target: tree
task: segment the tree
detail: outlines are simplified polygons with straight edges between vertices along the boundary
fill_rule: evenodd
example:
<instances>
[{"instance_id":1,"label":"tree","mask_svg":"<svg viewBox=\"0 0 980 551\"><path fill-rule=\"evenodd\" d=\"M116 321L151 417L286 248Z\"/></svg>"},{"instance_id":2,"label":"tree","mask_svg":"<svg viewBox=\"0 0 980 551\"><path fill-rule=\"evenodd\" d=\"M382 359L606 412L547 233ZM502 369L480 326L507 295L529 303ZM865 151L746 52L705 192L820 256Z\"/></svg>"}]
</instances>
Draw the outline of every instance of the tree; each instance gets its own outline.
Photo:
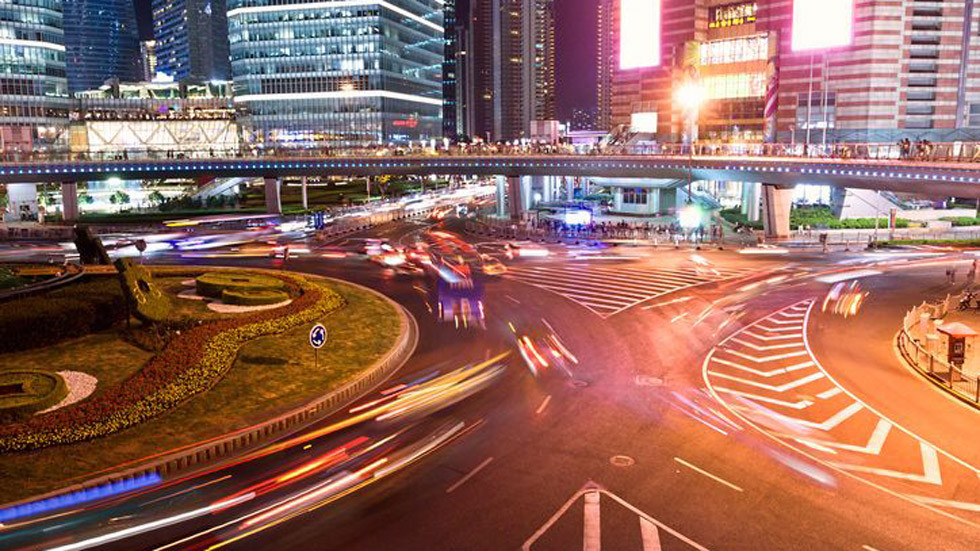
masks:
<instances>
[{"instance_id":1,"label":"tree","mask_svg":"<svg viewBox=\"0 0 980 551\"><path fill-rule=\"evenodd\" d=\"M165 196L157 190L155 190L149 194L147 198L150 204L160 206L165 200Z\"/></svg>"}]
</instances>

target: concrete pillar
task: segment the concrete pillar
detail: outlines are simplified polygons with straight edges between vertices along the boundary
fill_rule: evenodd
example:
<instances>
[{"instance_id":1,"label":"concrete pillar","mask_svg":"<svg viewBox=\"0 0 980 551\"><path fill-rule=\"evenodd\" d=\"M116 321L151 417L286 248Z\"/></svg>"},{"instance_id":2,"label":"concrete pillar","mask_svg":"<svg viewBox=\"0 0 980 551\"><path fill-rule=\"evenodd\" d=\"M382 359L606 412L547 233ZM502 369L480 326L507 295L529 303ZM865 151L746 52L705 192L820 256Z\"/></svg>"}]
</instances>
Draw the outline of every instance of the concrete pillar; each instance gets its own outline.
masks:
<instances>
[{"instance_id":1,"label":"concrete pillar","mask_svg":"<svg viewBox=\"0 0 980 551\"><path fill-rule=\"evenodd\" d=\"M511 219L515 220L519 220L523 211L522 209L524 201L522 196L523 186L521 181L521 177L513 176L506 176L508 199L508 213Z\"/></svg>"},{"instance_id":2,"label":"concrete pillar","mask_svg":"<svg viewBox=\"0 0 980 551\"><path fill-rule=\"evenodd\" d=\"M564 180L566 200L569 201L574 201L574 179L570 177L565 177Z\"/></svg>"},{"instance_id":3,"label":"concrete pillar","mask_svg":"<svg viewBox=\"0 0 980 551\"><path fill-rule=\"evenodd\" d=\"M267 214L282 214L281 199L281 179L274 177L264 177L264 187L266 210Z\"/></svg>"},{"instance_id":4,"label":"concrete pillar","mask_svg":"<svg viewBox=\"0 0 980 551\"><path fill-rule=\"evenodd\" d=\"M302 208L307 211L308 209L307 180L307 176L302 176L301 181Z\"/></svg>"},{"instance_id":5,"label":"concrete pillar","mask_svg":"<svg viewBox=\"0 0 980 551\"><path fill-rule=\"evenodd\" d=\"M672 188L663 188L658 191L658 214L662 214L665 215L677 209L677 188L670 187Z\"/></svg>"},{"instance_id":6,"label":"concrete pillar","mask_svg":"<svg viewBox=\"0 0 980 551\"><path fill-rule=\"evenodd\" d=\"M508 212L506 208L506 200L507 178L503 176L496 176L496 212L498 217L502 217L506 216Z\"/></svg>"},{"instance_id":7,"label":"concrete pillar","mask_svg":"<svg viewBox=\"0 0 980 551\"><path fill-rule=\"evenodd\" d=\"M79 213L77 186L77 182L63 182L61 187L62 203L62 212L63 220L68 223L77 221Z\"/></svg>"},{"instance_id":8,"label":"concrete pillar","mask_svg":"<svg viewBox=\"0 0 980 551\"><path fill-rule=\"evenodd\" d=\"M613 196L613 212L623 212L623 206L624 192L623 188L618 186L612 188Z\"/></svg>"},{"instance_id":9,"label":"concrete pillar","mask_svg":"<svg viewBox=\"0 0 980 551\"><path fill-rule=\"evenodd\" d=\"M760 218L759 205L760 207L760 184L752 182L744 182L742 185L742 197L741 212L751 221L758 221Z\"/></svg>"},{"instance_id":10,"label":"concrete pillar","mask_svg":"<svg viewBox=\"0 0 980 551\"><path fill-rule=\"evenodd\" d=\"M766 237L779 238L789 237L791 232L790 223L790 213L792 202L793 190L792 186L780 186L768 184L763 184L762 202L764 215L763 222Z\"/></svg>"}]
</instances>

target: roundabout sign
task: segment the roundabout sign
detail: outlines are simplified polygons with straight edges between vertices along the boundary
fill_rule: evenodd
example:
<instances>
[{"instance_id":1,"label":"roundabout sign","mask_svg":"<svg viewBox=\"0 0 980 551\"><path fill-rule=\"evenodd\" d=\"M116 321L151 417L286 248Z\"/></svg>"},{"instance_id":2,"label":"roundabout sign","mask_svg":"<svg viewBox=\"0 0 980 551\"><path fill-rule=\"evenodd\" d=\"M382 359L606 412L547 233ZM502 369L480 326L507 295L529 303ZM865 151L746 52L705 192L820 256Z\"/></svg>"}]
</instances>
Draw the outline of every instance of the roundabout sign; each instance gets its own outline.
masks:
<instances>
[{"instance_id":1,"label":"roundabout sign","mask_svg":"<svg viewBox=\"0 0 980 551\"><path fill-rule=\"evenodd\" d=\"M315 369L318 368L318 350L324 346L327 338L327 332L325 327L322 324L318 323L311 328L309 335L309 342L314 351L314 365Z\"/></svg>"}]
</instances>

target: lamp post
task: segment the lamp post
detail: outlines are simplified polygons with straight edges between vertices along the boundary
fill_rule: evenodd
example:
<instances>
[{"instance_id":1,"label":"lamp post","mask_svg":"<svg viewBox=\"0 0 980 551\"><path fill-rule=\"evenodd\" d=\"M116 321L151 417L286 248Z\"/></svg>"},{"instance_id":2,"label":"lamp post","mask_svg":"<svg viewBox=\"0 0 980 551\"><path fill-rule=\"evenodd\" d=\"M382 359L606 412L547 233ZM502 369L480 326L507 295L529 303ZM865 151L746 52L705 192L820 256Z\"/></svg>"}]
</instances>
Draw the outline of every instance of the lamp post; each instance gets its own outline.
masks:
<instances>
[{"instance_id":1,"label":"lamp post","mask_svg":"<svg viewBox=\"0 0 980 551\"><path fill-rule=\"evenodd\" d=\"M692 202L691 190L693 179L693 148L698 138L698 120L700 109L705 100L705 90L695 78L690 78L675 92L675 101L681 106L685 116L685 126L683 142L689 147L688 179L688 203Z\"/></svg>"}]
</instances>

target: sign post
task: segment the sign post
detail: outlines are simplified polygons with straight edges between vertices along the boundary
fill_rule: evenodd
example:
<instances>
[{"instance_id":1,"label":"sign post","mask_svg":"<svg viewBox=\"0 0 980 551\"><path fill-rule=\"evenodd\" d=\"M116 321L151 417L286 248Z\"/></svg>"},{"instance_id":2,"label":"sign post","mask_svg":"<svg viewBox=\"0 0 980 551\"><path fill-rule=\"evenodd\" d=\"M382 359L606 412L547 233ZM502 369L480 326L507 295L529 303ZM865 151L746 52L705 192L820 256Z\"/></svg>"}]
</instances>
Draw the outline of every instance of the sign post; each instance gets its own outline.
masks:
<instances>
[{"instance_id":1,"label":"sign post","mask_svg":"<svg viewBox=\"0 0 980 551\"><path fill-rule=\"evenodd\" d=\"M311 329L309 335L309 342L314 351L314 355L315 369L318 369L318 350L324 346L327 336L327 332L325 328L322 324L316 323Z\"/></svg>"}]
</instances>

